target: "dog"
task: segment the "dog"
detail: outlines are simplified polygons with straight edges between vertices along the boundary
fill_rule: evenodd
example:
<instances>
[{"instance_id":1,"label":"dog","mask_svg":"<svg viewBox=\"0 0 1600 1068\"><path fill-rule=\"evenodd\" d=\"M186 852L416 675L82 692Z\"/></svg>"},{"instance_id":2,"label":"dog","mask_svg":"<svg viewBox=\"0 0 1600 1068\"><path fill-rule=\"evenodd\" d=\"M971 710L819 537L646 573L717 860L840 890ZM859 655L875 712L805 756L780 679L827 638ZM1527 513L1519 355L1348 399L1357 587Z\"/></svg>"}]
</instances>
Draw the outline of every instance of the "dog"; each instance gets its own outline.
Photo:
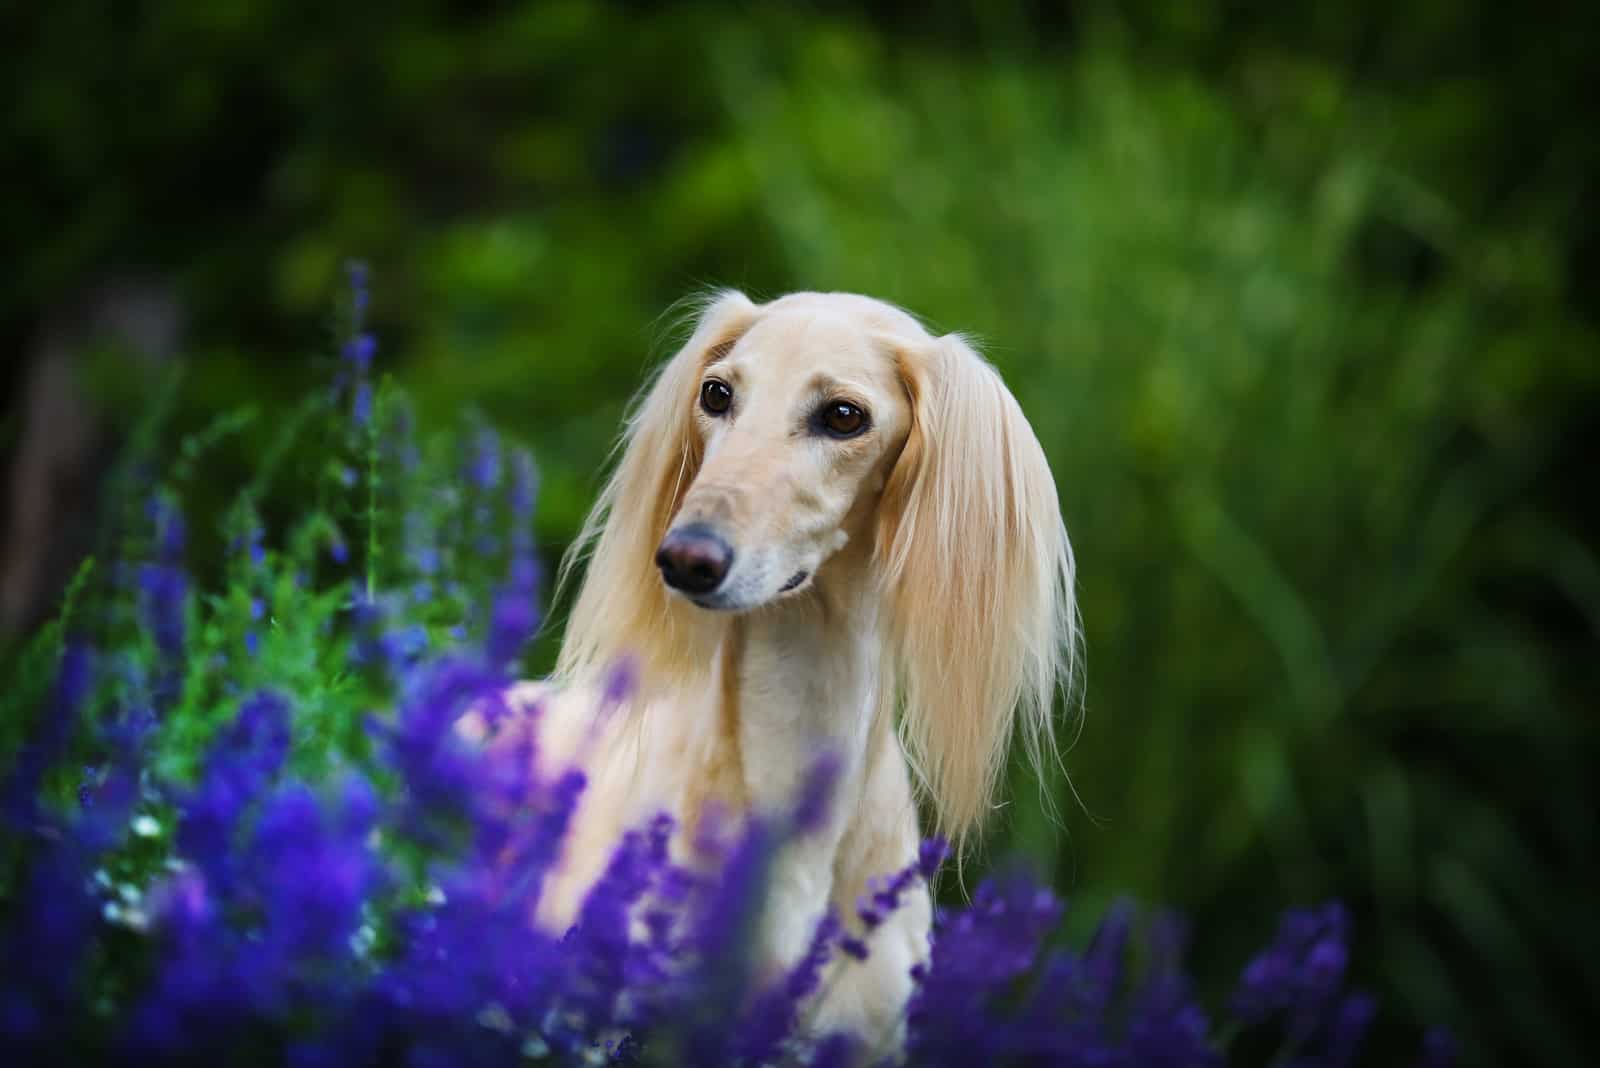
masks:
<instances>
[{"instance_id":1,"label":"dog","mask_svg":"<svg viewBox=\"0 0 1600 1068\"><path fill-rule=\"evenodd\" d=\"M1060 696L1072 688L1078 640L1073 557L1044 450L1000 376L961 335L934 336L906 311L856 294L798 293L758 305L737 291L721 291L702 303L691 335L636 400L619 445L620 459L562 567L563 578L588 559L552 679L518 685L512 705L539 709L540 762L577 762L589 775L561 865L540 902L539 922L564 930L624 831L668 810L689 833L711 809L737 816L792 805L816 753L828 749L840 760L830 813L818 830L785 846L773 867L757 952L774 969L798 960L825 909L847 918L870 878L905 866L919 850L919 802L959 852L989 816L1014 733L1038 770L1059 757L1052 721ZM869 958L838 963L810 1016L816 1031L851 1030L871 1042L895 1042L913 986L912 967L928 955L932 902L924 886L868 936ZM598 719L606 669L624 657L635 665L636 687L623 706Z\"/></svg>"}]
</instances>

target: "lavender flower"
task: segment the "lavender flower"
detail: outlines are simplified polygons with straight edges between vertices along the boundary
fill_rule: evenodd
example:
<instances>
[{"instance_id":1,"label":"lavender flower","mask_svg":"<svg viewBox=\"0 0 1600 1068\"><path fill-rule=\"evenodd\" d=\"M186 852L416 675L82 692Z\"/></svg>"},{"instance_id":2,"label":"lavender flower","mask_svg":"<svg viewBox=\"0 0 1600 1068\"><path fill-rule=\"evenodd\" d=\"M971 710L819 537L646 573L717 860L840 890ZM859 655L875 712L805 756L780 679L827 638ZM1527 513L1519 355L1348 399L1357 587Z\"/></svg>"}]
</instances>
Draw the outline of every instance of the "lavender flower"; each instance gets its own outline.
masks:
<instances>
[{"instance_id":1,"label":"lavender flower","mask_svg":"<svg viewBox=\"0 0 1600 1068\"><path fill-rule=\"evenodd\" d=\"M631 657L625 657L612 664L606 675L602 699L602 708L609 708L617 706L627 701L638 688L638 662Z\"/></svg>"},{"instance_id":2,"label":"lavender flower","mask_svg":"<svg viewBox=\"0 0 1600 1068\"><path fill-rule=\"evenodd\" d=\"M949 855L950 849L947 841L941 837L933 837L924 840L919 847L917 862L918 870L924 879L931 882Z\"/></svg>"},{"instance_id":3,"label":"lavender flower","mask_svg":"<svg viewBox=\"0 0 1600 1068\"><path fill-rule=\"evenodd\" d=\"M352 399L351 414L352 421L359 427L365 427L371 423L373 415L373 394L370 382L361 381L356 384Z\"/></svg>"},{"instance_id":4,"label":"lavender flower","mask_svg":"<svg viewBox=\"0 0 1600 1068\"><path fill-rule=\"evenodd\" d=\"M1444 1028L1434 1027L1425 1034L1423 1044L1423 1052L1419 1068L1452 1068L1457 1058L1457 1047L1454 1038Z\"/></svg>"},{"instance_id":5,"label":"lavender flower","mask_svg":"<svg viewBox=\"0 0 1600 1068\"><path fill-rule=\"evenodd\" d=\"M991 1063L1014 1052L995 1014L998 999L1033 963L1039 944L1061 916L1060 903L1029 880L1014 875L980 884L970 907L962 913L942 912L937 916L930 965L908 1008L908 1051L915 1062L936 1065Z\"/></svg>"},{"instance_id":6,"label":"lavender flower","mask_svg":"<svg viewBox=\"0 0 1600 1068\"><path fill-rule=\"evenodd\" d=\"M1234 1012L1245 1023L1259 1022L1282 1010L1297 1009L1302 1017L1313 1017L1321 1013L1344 972L1348 934L1348 913L1335 903L1318 910L1291 910L1282 917L1276 939L1247 965L1232 1000Z\"/></svg>"},{"instance_id":7,"label":"lavender flower","mask_svg":"<svg viewBox=\"0 0 1600 1068\"><path fill-rule=\"evenodd\" d=\"M6 1042L8 1056L23 1063L45 1059L58 1052L60 1036L74 1023L81 1023L87 1015L81 1000L82 982L94 952L100 903L91 889L95 884L90 874L105 854L123 839L135 795L132 769L119 763L110 767L76 812L62 819L31 803L31 840L36 844L0 912L0 959L8 963L0 972L0 1038ZM75 658L58 682L57 701L78 698L82 660Z\"/></svg>"},{"instance_id":8,"label":"lavender flower","mask_svg":"<svg viewBox=\"0 0 1600 1068\"><path fill-rule=\"evenodd\" d=\"M188 590L187 576L179 568L164 564L146 564L139 570L138 581L141 592L141 607L144 624L149 628L159 652L170 661L177 661L182 655L185 638L185 607Z\"/></svg>"},{"instance_id":9,"label":"lavender flower","mask_svg":"<svg viewBox=\"0 0 1600 1068\"><path fill-rule=\"evenodd\" d=\"M489 491L498 486L502 471L501 448L499 437L493 430L483 426L476 434L466 465L465 474L469 483L482 491Z\"/></svg>"},{"instance_id":10,"label":"lavender flower","mask_svg":"<svg viewBox=\"0 0 1600 1068\"><path fill-rule=\"evenodd\" d=\"M661 970L635 961L642 947L635 946L630 931L631 913L655 881L656 872L667 862L667 844L672 824L659 822L646 833L635 831L625 834L602 876L586 897L575 925L565 938L565 948L571 951L572 969L564 981L561 1002L564 1011L580 1019L602 1023L629 1016L630 1009L620 1004L636 972L659 978Z\"/></svg>"},{"instance_id":11,"label":"lavender flower","mask_svg":"<svg viewBox=\"0 0 1600 1068\"><path fill-rule=\"evenodd\" d=\"M802 786L799 798L795 804L792 818L795 828L805 834L821 828L829 816L833 794L842 768L842 761L838 754L829 749L814 758Z\"/></svg>"},{"instance_id":12,"label":"lavender flower","mask_svg":"<svg viewBox=\"0 0 1600 1068\"><path fill-rule=\"evenodd\" d=\"M1371 995L1363 992L1356 992L1348 995L1342 1000L1331 1027L1325 1064L1330 1068L1344 1068L1355 1063L1362 1044L1377 1013L1377 1002Z\"/></svg>"},{"instance_id":13,"label":"lavender flower","mask_svg":"<svg viewBox=\"0 0 1600 1068\"><path fill-rule=\"evenodd\" d=\"M263 691L243 702L234 720L215 740L205 771L197 787L180 798L177 844L180 855L203 870L211 883L225 890L231 888L237 874L234 832L245 810L260 800L286 760L289 746L289 705L280 695Z\"/></svg>"},{"instance_id":14,"label":"lavender flower","mask_svg":"<svg viewBox=\"0 0 1600 1068\"><path fill-rule=\"evenodd\" d=\"M286 787L265 804L256 828L249 859L263 904L263 924L280 950L294 957L326 958L341 953L360 921L361 907L377 882L374 861L362 844L371 824L364 812L344 812L338 820L330 819L307 786L296 783Z\"/></svg>"},{"instance_id":15,"label":"lavender flower","mask_svg":"<svg viewBox=\"0 0 1600 1068\"><path fill-rule=\"evenodd\" d=\"M337 392L347 386L351 388L351 420L359 429L370 426L373 414L373 394L370 378L371 364L377 348L376 338L365 330L366 313L370 302L369 271L365 264L352 260L346 267L347 282L350 288L351 310L350 334L341 349L341 368L334 388Z\"/></svg>"},{"instance_id":16,"label":"lavender flower","mask_svg":"<svg viewBox=\"0 0 1600 1068\"><path fill-rule=\"evenodd\" d=\"M511 473L508 500L511 513L516 525L515 532L519 533L527 529L533 517L538 487L537 468L531 453L522 447L510 450L510 463Z\"/></svg>"},{"instance_id":17,"label":"lavender flower","mask_svg":"<svg viewBox=\"0 0 1600 1068\"><path fill-rule=\"evenodd\" d=\"M93 687L93 652L85 645L73 640L63 649L53 688L43 713L38 734L32 742L24 744L18 753L10 776L4 787L4 814L17 830L27 830L36 818L39 791L46 771L64 756L69 742L81 719L83 708Z\"/></svg>"},{"instance_id":18,"label":"lavender flower","mask_svg":"<svg viewBox=\"0 0 1600 1068\"><path fill-rule=\"evenodd\" d=\"M166 497L157 494L148 501L146 511L154 530L157 560L168 566L181 565L187 540L187 530L181 511Z\"/></svg>"},{"instance_id":19,"label":"lavender flower","mask_svg":"<svg viewBox=\"0 0 1600 1068\"><path fill-rule=\"evenodd\" d=\"M530 593L514 588L506 588L496 595L492 612L487 650L492 663L507 664L514 660L538 626L540 616Z\"/></svg>"},{"instance_id":20,"label":"lavender flower","mask_svg":"<svg viewBox=\"0 0 1600 1068\"><path fill-rule=\"evenodd\" d=\"M372 335L358 332L345 346L344 355L358 375L365 376L370 368L372 358L376 351L376 342Z\"/></svg>"},{"instance_id":21,"label":"lavender flower","mask_svg":"<svg viewBox=\"0 0 1600 1068\"><path fill-rule=\"evenodd\" d=\"M752 1064L768 1063L794 1033L801 1011L807 1000L819 987L823 971L841 937L843 929L836 915L830 909L818 923L805 953L780 981L757 994L731 1044L731 1051L737 1060Z\"/></svg>"}]
</instances>

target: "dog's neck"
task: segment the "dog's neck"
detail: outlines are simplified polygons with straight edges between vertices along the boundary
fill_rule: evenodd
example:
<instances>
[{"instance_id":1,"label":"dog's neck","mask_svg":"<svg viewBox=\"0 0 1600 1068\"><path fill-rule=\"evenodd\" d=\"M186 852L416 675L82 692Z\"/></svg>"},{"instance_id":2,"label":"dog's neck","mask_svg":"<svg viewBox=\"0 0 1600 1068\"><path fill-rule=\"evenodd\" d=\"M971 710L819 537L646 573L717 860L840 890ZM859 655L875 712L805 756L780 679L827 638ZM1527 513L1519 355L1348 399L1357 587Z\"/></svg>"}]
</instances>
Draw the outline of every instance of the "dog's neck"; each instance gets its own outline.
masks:
<instances>
[{"instance_id":1,"label":"dog's neck","mask_svg":"<svg viewBox=\"0 0 1600 1068\"><path fill-rule=\"evenodd\" d=\"M719 744L706 778L730 785L705 787L748 814L790 814L819 758L826 754L838 763L829 803L811 828L787 845L771 872L772 901L763 942L776 962L799 959L821 910L830 905L845 915L868 879L906 863L916 851L917 821L905 765L893 725L879 611L868 546L847 546L826 563L806 593L730 621L720 649Z\"/></svg>"},{"instance_id":2,"label":"dog's neck","mask_svg":"<svg viewBox=\"0 0 1600 1068\"><path fill-rule=\"evenodd\" d=\"M647 661L636 706L641 715L615 719L595 744L609 755L593 761L592 795L580 811L578 839L590 848L569 853L546 919L555 928L570 922L586 890L600 877L618 834L666 808L677 814L686 833L677 839L691 860L708 811L785 820L791 816L818 758L828 753L837 763L830 802L772 858L756 954L771 979L805 955L825 911L831 911L871 944L870 963L830 976L828 1007L818 1023L868 1036L891 1033L909 995L911 966L926 956L932 899L920 887L906 895L892 918L867 930L850 918L870 879L902 868L917 856L918 820L908 764L895 729L894 660L885 639L884 602L864 521L851 539L819 568L810 585L761 610L737 616L718 616L677 604L674 623L693 639L694 655L681 657L671 673ZM570 709L592 709L593 687L580 687ZM577 724L569 734L588 739L580 711L557 722Z\"/></svg>"},{"instance_id":3,"label":"dog's neck","mask_svg":"<svg viewBox=\"0 0 1600 1068\"><path fill-rule=\"evenodd\" d=\"M860 774L881 700L883 663L878 608L867 552L848 544L821 568L811 588L800 595L731 621L722 645L722 722L736 744L744 804L756 811L775 811L792 804L812 767L825 753L838 761L837 797L848 797Z\"/></svg>"}]
</instances>

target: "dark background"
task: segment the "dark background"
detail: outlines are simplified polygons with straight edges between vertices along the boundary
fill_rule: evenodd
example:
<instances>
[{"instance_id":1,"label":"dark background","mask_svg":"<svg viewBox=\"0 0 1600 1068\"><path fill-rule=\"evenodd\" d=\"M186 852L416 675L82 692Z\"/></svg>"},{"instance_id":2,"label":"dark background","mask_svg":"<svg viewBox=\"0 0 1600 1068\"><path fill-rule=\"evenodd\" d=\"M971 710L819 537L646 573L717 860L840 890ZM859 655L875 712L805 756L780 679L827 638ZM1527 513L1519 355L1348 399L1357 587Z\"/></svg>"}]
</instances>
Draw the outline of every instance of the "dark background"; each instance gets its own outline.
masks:
<instances>
[{"instance_id":1,"label":"dark background","mask_svg":"<svg viewBox=\"0 0 1600 1068\"><path fill-rule=\"evenodd\" d=\"M95 513L96 473L147 402L154 362L187 365L174 434L245 402L272 413L327 378L342 262L354 254L372 263L380 359L438 423L471 404L537 451L544 479L539 538L553 560L592 498L625 401L663 346L663 312L699 286L734 284L761 298L800 288L862 290L984 339L1049 450L1078 556L1089 657L1087 717L1067 760L1078 796L1052 828L1020 774L990 851L1023 851L1055 874L1081 928L1118 892L1184 907L1195 920L1194 970L1220 992L1284 905L1342 896L1358 916L1357 978L1383 994L1378 1064L1400 1056L1426 1021L1454 1027L1472 1064L1584 1064L1599 991L1593 764L1600 622L1595 456L1600 60L1592 6L1455 2L805 5L776 9L596 2L111 4L58 0L1 9L0 336L6 359L4 623L20 633L51 610L53 582ZM270 421L209 453L197 486L219 508L271 429Z\"/></svg>"}]
</instances>

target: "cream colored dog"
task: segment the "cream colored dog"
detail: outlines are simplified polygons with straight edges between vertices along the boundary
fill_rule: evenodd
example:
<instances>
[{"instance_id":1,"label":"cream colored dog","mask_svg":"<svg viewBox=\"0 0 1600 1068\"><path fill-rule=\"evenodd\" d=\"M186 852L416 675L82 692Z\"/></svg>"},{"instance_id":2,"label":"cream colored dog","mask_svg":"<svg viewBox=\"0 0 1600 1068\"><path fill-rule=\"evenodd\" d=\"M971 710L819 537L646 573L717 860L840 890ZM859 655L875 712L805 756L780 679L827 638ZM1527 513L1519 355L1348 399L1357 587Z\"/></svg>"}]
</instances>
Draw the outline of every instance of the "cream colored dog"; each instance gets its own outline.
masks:
<instances>
[{"instance_id":1,"label":"cream colored dog","mask_svg":"<svg viewBox=\"0 0 1600 1068\"><path fill-rule=\"evenodd\" d=\"M958 845L978 828L992 806L1015 724L1036 766L1053 758L1052 707L1070 676L1077 637L1071 553L1047 461L1023 414L995 371L959 336L932 337L905 311L859 295L800 293L758 306L735 291L708 301L687 344L664 365L628 421L619 462L562 573L584 552L590 557L553 680L519 685L514 702L541 705L541 763L581 762L590 776L560 870L541 903L541 923L568 924L625 829L667 809L691 830L711 803L732 814L789 807L815 754L825 746L844 758L829 818L822 830L790 845L776 861L760 951L774 968L797 960L824 909L849 918L868 878L905 866L918 851L918 798ZM893 1041L911 988L910 968L927 953L931 901L922 889L871 935L869 960L844 964L825 984L812 1026L854 1029L870 1041ZM638 689L628 704L597 719L601 673L623 656L638 664Z\"/></svg>"}]
</instances>

